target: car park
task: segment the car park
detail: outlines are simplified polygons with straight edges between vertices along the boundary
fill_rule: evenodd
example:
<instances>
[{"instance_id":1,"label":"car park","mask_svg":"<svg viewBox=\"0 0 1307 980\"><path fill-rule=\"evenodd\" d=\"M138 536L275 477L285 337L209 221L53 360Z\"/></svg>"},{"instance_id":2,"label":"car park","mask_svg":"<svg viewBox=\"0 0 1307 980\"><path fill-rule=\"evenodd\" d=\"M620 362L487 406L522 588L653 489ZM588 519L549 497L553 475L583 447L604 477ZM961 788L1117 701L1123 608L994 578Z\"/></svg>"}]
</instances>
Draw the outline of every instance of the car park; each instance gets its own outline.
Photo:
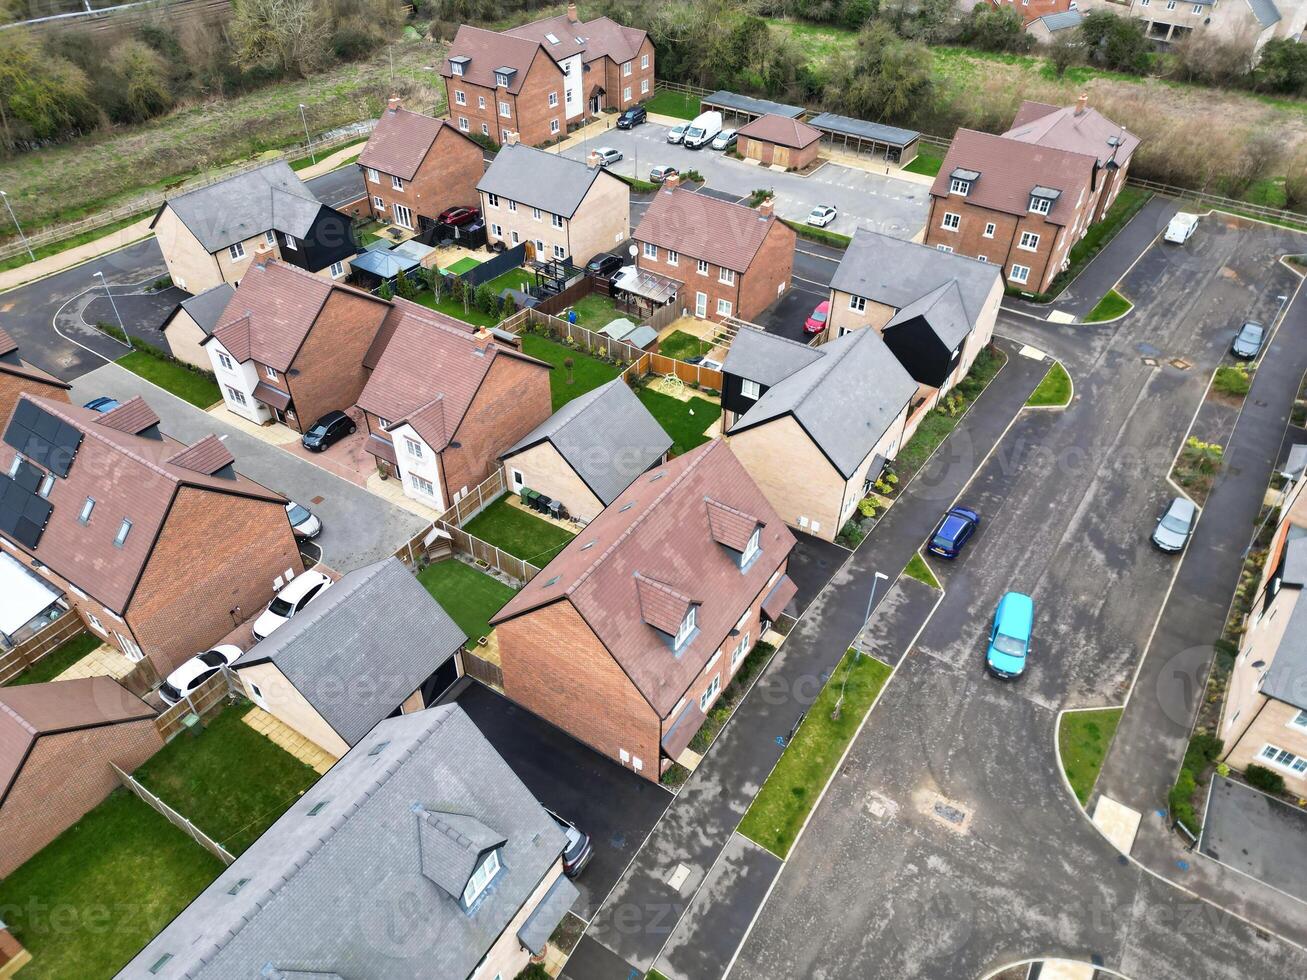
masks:
<instances>
[{"instance_id":1,"label":"car park","mask_svg":"<svg viewBox=\"0 0 1307 980\"><path fill-rule=\"evenodd\" d=\"M281 588L266 609L255 621L252 628L255 639L262 640L291 619L332 584L331 579L321 572L311 570L303 573Z\"/></svg>"},{"instance_id":2,"label":"car park","mask_svg":"<svg viewBox=\"0 0 1307 980\"><path fill-rule=\"evenodd\" d=\"M1180 212L1174 215L1170 221L1164 234L1165 241L1170 243L1181 244L1188 240L1196 229L1199 219L1197 214Z\"/></svg>"},{"instance_id":3,"label":"car park","mask_svg":"<svg viewBox=\"0 0 1307 980\"><path fill-rule=\"evenodd\" d=\"M356 423L345 413L337 410L328 413L318 419L302 437L301 443L304 448L312 452L322 452L343 438L357 431Z\"/></svg>"},{"instance_id":4,"label":"car park","mask_svg":"<svg viewBox=\"0 0 1307 980\"><path fill-rule=\"evenodd\" d=\"M682 123L674 126L667 133L666 141L671 144L680 144L684 139L686 132L689 127L689 123Z\"/></svg>"},{"instance_id":5,"label":"car park","mask_svg":"<svg viewBox=\"0 0 1307 980\"><path fill-rule=\"evenodd\" d=\"M738 139L737 130L729 129L719 133L717 137L713 139L710 145L712 149L724 151L735 147Z\"/></svg>"},{"instance_id":6,"label":"car park","mask_svg":"<svg viewBox=\"0 0 1307 980\"><path fill-rule=\"evenodd\" d=\"M824 228L834 221L838 215L837 209L834 205L820 204L812 209L806 219L806 223L811 226Z\"/></svg>"},{"instance_id":7,"label":"car park","mask_svg":"<svg viewBox=\"0 0 1307 980\"><path fill-rule=\"evenodd\" d=\"M986 652L986 666L991 673L1002 679L1012 679L1021 675L1025 670L1033 627L1034 602L1028 595L1011 591L1002 597L996 609Z\"/></svg>"},{"instance_id":8,"label":"car park","mask_svg":"<svg viewBox=\"0 0 1307 980\"><path fill-rule=\"evenodd\" d=\"M930 553L948 559L956 559L979 525L980 519L978 512L965 507L955 506L946 512L933 533L927 547Z\"/></svg>"},{"instance_id":9,"label":"car park","mask_svg":"<svg viewBox=\"0 0 1307 980\"><path fill-rule=\"evenodd\" d=\"M829 320L830 308L830 300L822 300L815 308L805 321L803 329L806 335L815 335L821 333L826 329Z\"/></svg>"},{"instance_id":10,"label":"car park","mask_svg":"<svg viewBox=\"0 0 1307 980\"><path fill-rule=\"evenodd\" d=\"M120 403L115 399L108 396L100 396L85 403L83 407L102 414L107 413L120 406Z\"/></svg>"},{"instance_id":11,"label":"car park","mask_svg":"<svg viewBox=\"0 0 1307 980\"><path fill-rule=\"evenodd\" d=\"M551 810L546 811L563 832L566 842L562 855L564 873L569 879L578 877L593 855L593 849L590 837L579 829L572 823Z\"/></svg>"},{"instance_id":12,"label":"car park","mask_svg":"<svg viewBox=\"0 0 1307 980\"><path fill-rule=\"evenodd\" d=\"M617 118L616 125L617 129L631 129L647 121L647 110L642 106L634 106L622 112Z\"/></svg>"},{"instance_id":13,"label":"car park","mask_svg":"<svg viewBox=\"0 0 1307 980\"><path fill-rule=\"evenodd\" d=\"M447 208L437 216L436 223L451 226L460 226L471 223L480 218L480 208L461 206L452 206Z\"/></svg>"},{"instance_id":14,"label":"car park","mask_svg":"<svg viewBox=\"0 0 1307 980\"><path fill-rule=\"evenodd\" d=\"M1151 538L1152 542L1159 550L1169 553L1178 553L1183 551L1191 538L1197 517L1197 506L1185 497L1177 496L1171 500L1166 510L1159 519Z\"/></svg>"},{"instance_id":15,"label":"car park","mask_svg":"<svg viewBox=\"0 0 1307 980\"><path fill-rule=\"evenodd\" d=\"M669 178L675 176L679 176L679 172L677 168L672 166L656 166L650 169L649 180L654 183L660 184L664 182Z\"/></svg>"},{"instance_id":16,"label":"car park","mask_svg":"<svg viewBox=\"0 0 1307 980\"><path fill-rule=\"evenodd\" d=\"M624 262L623 256L609 253L601 253L590 260L585 269L586 273L592 276L603 279L611 279L622 266Z\"/></svg>"},{"instance_id":17,"label":"car park","mask_svg":"<svg viewBox=\"0 0 1307 980\"><path fill-rule=\"evenodd\" d=\"M307 508L293 501L289 501L285 507L294 535L298 538L311 539L316 537L321 532L322 526L319 518Z\"/></svg>"},{"instance_id":18,"label":"car park","mask_svg":"<svg viewBox=\"0 0 1307 980\"><path fill-rule=\"evenodd\" d=\"M190 695L225 666L231 666L244 652L237 646L226 643L191 658L172 671L159 689L159 695L166 705L174 705Z\"/></svg>"},{"instance_id":19,"label":"car park","mask_svg":"<svg viewBox=\"0 0 1307 980\"><path fill-rule=\"evenodd\" d=\"M1261 351L1265 337L1265 327L1258 321L1248 321L1243 324L1233 340L1231 346L1231 353L1236 357L1248 360L1255 359Z\"/></svg>"}]
</instances>

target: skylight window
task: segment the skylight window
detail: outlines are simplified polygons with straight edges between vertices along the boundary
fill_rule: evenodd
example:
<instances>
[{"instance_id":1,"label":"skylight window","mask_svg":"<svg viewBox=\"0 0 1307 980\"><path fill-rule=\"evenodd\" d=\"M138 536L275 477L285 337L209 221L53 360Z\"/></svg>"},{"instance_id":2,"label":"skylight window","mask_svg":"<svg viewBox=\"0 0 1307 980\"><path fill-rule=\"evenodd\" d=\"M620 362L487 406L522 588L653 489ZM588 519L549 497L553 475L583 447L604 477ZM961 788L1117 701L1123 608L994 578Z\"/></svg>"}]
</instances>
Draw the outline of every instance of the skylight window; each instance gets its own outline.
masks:
<instances>
[{"instance_id":1,"label":"skylight window","mask_svg":"<svg viewBox=\"0 0 1307 980\"><path fill-rule=\"evenodd\" d=\"M314 804L308 812L308 815L315 816L319 814L327 805L328 801L321 801Z\"/></svg>"},{"instance_id":2,"label":"skylight window","mask_svg":"<svg viewBox=\"0 0 1307 980\"><path fill-rule=\"evenodd\" d=\"M114 541L114 546L119 548L123 547L132 528L132 520L124 518L116 535Z\"/></svg>"},{"instance_id":3,"label":"skylight window","mask_svg":"<svg viewBox=\"0 0 1307 980\"><path fill-rule=\"evenodd\" d=\"M546 589L556 584L559 580L560 576L553 576L543 584Z\"/></svg>"},{"instance_id":4,"label":"skylight window","mask_svg":"<svg viewBox=\"0 0 1307 980\"><path fill-rule=\"evenodd\" d=\"M388 740L377 743L368 753L368 756L375 756L380 754L390 744Z\"/></svg>"},{"instance_id":5,"label":"skylight window","mask_svg":"<svg viewBox=\"0 0 1307 980\"><path fill-rule=\"evenodd\" d=\"M546 39L552 44L557 44L561 42L558 37L552 33L546 33Z\"/></svg>"}]
</instances>

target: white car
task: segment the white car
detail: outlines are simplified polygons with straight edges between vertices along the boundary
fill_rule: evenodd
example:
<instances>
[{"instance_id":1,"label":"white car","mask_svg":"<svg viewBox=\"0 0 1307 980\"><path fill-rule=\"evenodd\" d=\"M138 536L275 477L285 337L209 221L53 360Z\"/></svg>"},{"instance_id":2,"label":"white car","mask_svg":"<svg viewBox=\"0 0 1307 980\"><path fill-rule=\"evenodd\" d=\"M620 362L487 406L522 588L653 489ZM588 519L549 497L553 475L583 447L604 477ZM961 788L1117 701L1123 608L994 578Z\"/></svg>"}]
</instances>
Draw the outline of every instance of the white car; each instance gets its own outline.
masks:
<instances>
[{"instance_id":1,"label":"white car","mask_svg":"<svg viewBox=\"0 0 1307 980\"><path fill-rule=\"evenodd\" d=\"M689 123L682 123L673 127L668 131L667 138L667 143L678 144L682 142L689 127Z\"/></svg>"},{"instance_id":2,"label":"white car","mask_svg":"<svg viewBox=\"0 0 1307 980\"><path fill-rule=\"evenodd\" d=\"M226 644L194 656L170 673L159 689L160 698L168 705L175 705L193 692L222 668L230 665L240 658L243 652L240 648L234 645Z\"/></svg>"},{"instance_id":3,"label":"white car","mask_svg":"<svg viewBox=\"0 0 1307 980\"><path fill-rule=\"evenodd\" d=\"M624 156L621 151L611 147L598 147L595 151L599 156L601 165L607 166L623 160Z\"/></svg>"},{"instance_id":4,"label":"white car","mask_svg":"<svg viewBox=\"0 0 1307 980\"><path fill-rule=\"evenodd\" d=\"M294 579L280 590L264 612L258 617L252 627L254 637L258 640L264 639L303 609L332 584L331 578L318 571L308 571Z\"/></svg>"},{"instance_id":5,"label":"white car","mask_svg":"<svg viewBox=\"0 0 1307 980\"><path fill-rule=\"evenodd\" d=\"M289 501L285 507L294 535L298 538L313 539L323 530L320 519L305 507L293 501Z\"/></svg>"},{"instance_id":6,"label":"white car","mask_svg":"<svg viewBox=\"0 0 1307 980\"><path fill-rule=\"evenodd\" d=\"M820 227L824 228L836 219L838 215L837 208L832 205L821 204L813 208L806 219L806 223L811 226Z\"/></svg>"},{"instance_id":7,"label":"white car","mask_svg":"<svg viewBox=\"0 0 1307 980\"><path fill-rule=\"evenodd\" d=\"M1193 234L1196 229L1199 219L1197 214L1179 212L1171 219L1164 234L1164 240L1170 243L1182 244Z\"/></svg>"}]
</instances>

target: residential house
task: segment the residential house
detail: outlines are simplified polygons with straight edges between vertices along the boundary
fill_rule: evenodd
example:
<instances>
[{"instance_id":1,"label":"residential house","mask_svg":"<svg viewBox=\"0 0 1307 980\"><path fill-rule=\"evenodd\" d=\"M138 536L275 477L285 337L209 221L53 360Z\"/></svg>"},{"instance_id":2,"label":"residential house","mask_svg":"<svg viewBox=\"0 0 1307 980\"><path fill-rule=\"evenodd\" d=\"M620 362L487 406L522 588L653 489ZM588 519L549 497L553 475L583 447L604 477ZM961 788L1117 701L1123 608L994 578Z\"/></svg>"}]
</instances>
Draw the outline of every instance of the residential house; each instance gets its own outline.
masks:
<instances>
[{"instance_id":1,"label":"residential house","mask_svg":"<svg viewBox=\"0 0 1307 980\"><path fill-rule=\"evenodd\" d=\"M698 317L754 319L788 289L791 280L793 257L797 240L795 232L774 215L771 200L765 201L757 210L680 188L675 177L657 194L634 232L638 269L681 283L680 302L685 312Z\"/></svg>"},{"instance_id":2,"label":"residential house","mask_svg":"<svg viewBox=\"0 0 1307 980\"><path fill-rule=\"evenodd\" d=\"M236 287L247 271L259 246L268 247L286 263L335 279L344 278L356 250L349 216L321 203L285 162L278 161L167 199L150 222L173 284L196 295L224 282Z\"/></svg>"},{"instance_id":3,"label":"residential house","mask_svg":"<svg viewBox=\"0 0 1307 980\"><path fill-rule=\"evenodd\" d=\"M858 330L816 347L750 328L739 331L723 363L723 434L734 453L784 522L826 540L833 540L884 468L907 440L910 408L919 387L874 330Z\"/></svg>"},{"instance_id":4,"label":"residential house","mask_svg":"<svg viewBox=\"0 0 1307 980\"><path fill-rule=\"evenodd\" d=\"M506 248L529 242L537 259L571 260L576 265L585 265L595 254L612 249L629 237L630 186L599 166L596 154L589 164L512 142L501 149L477 185L490 243L501 242Z\"/></svg>"},{"instance_id":5,"label":"residential house","mask_svg":"<svg viewBox=\"0 0 1307 980\"><path fill-rule=\"evenodd\" d=\"M391 99L357 160L365 181L369 214L375 219L420 232L427 230L447 207L477 205L476 185L485 169L483 148L450 122L403 109L399 98Z\"/></svg>"},{"instance_id":6,"label":"residential house","mask_svg":"<svg viewBox=\"0 0 1307 980\"><path fill-rule=\"evenodd\" d=\"M1068 36L1083 23L1084 15L1078 10L1066 10L1036 17L1025 25L1025 31L1034 38L1037 44L1049 44L1059 37Z\"/></svg>"},{"instance_id":7,"label":"residential house","mask_svg":"<svg viewBox=\"0 0 1307 980\"><path fill-rule=\"evenodd\" d=\"M20 357L18 343L4 329L0 327L0 419L7 419L21 395L27 393L64 402L70 401L67 393L72 386Z\"/></svg>"},{"instance_id":8,"label":"residential house","mask_svg":"<svg viewBox=\"0 0 1307 980\"><path fill-rule=\"evenodd\" d=\"M213 371L211 359L203 345L219 322L235 291L231 285L225 282L180 302L160 327L171 353L177 359L206 372Z\"/></svg>"},{"instance_id":9,"label":"residential house","mask_svg":"<svg viewBox=\"0 0 1307 980\"><path fill-rule=\"evenodd\" d=\"M384 473L397 472L408 497L442 512L484 480L497 468L499 456L552 414L548 363L524 355L516 344L422 306L397 298L365 362L373 370L358 400L370 433L366 445Z\"/></svg>"},{"instance_id":10,"label":"residential house","mask_svg":"<svg viewBox=\"0 0 1307 980\"><path fill-rule=\"evenodd\" d=\"M580 893L561 871L564 833L458 706L446 705L382 721L314 785L129 962L120 975L127 980L253 977L366 977L378 979L515 977L533 959L542 959L551 934Z\"/></svg>"},{"instance_id":11,"label":"residential house","mask_svg":"<svg viewBox=\"0 0 1307 980\"><path fill-rule=\"evenodd\" d=\"M795 539L728 445L717 439L640 476L494 616L506 695L603 754L654 781L683 753L711 707L756 642L797 593L785 570Z\"/></svg>"},{"instance_id":12,"label":"residential house","mask_svg":"<svg viewBox=\"0 0 1307 980\"><path fill-rule=\"evenodd\" d=\"M1034 294L1046 291L1059 273L1068 267L1071 248L1086 234L1090 225L1102 219L1123 185L1138 138L1089 107L1085 95L1071 109L1024 101L1010 129L1001 135L958 129L931 190L931 207L924 241L942 251L960 253L1000 266L1008 285Z\"/></svg>"},{"instance_id":13,"label":"residential house","mask_svg":"<svg viewBox=\"0 0 1307 980\"><path fill-rule=\"evenodd\" d=\"M1000 10L1006 8L1012 9L1021 17L1023 25L1028 29L1034 21L1047 16L1056 16L1071 11L1075 4L1070 0L984 0L991 6Z\"/></svg>"},{"instance_id":14,"label":"residential house","mask_svg":"<svg viewBox=\"0 0 1307 980\"><path fill-rule=\"evenodd\" d=\"M392 557L348 572L292 620L245 652L232 666L250 699L330 754L340 758L382 720L397 713L419 711L433 704L459 676L456 654L468 637L398 558Z\"/></svg>"},{"instance_id":15,"label":"residential house","mask_svg":"<svg viewBox=\"0 0 1307 980\"><path fill-rule=\"evenodd\" d=\"M1230 43L1244 46L1255 58L1268 40L1275 39L1301 40L1307 25L1307 0L1080 0L1080 7L1085 13L1103 10L1144 21L1146 37L1164 49L1196 33L1211 35Z\"/></svg>"},{"instance_id":16,"label":"residential house","mask_svg":"<svg viewBox=\"0 0 1307 980\"><path fill-rule=\"evenodd\" d=\"M119 785L112 765L131 773L164 745L154 722L155 710L108 678L101 676L0 688L0 821L0 877L7 876L77 821Z\"/></svg>"},{"instance_id":17,"label":"residential house","mask_svg":"<svg viewBox=\"0 0 1307 980\"><path fill-rule=\"evenodd\" d=\"M673 441L621 377L570 401L502 454L510 488L516 493L527 487L562 503L571 517L586 522L591 521L641 474L664 461Z\"/></svg>"},{"instance_id":18,"label":"residential house","mask_svg":"<svg viewBox=\"0 0 1307 980\"><path fill-rule=\"evenodd\" d=\"M465 26L459 28L440 71L444 79L451 121L463 132L478 134L503 145L513 133L526 145L536 146L562 138L571 127L596 117L607 108L624 109L652 95L655 73L655 52L647 33L620 25L604 17L582 24L572 4L565 14L500 32Z\"/></svg>"},{"instance_id":19,"label":"residential house","mask_svg":"<svg viewBox=\"0 0 1307 980\"><path fill-rule=\"evenodd\" d=\"M765 114L749 122L737 132L737 150L745 160L754 160L763 165L774 169L805 170L817 162L822 135L821 131L797 119L781 115Z\"/></svg>"},{"instance_id":20,"label":"residential house","mask_svg":"<svg viewBox=\"0 0 1307 980\"><path fill-rule=\"evenodd\" d=\"M260 425L275 420L303 433L328 411L347 409L357 401L368 375L364 361L390 309L390 303L363 291L299 269L261 254L228 302L215 327L202 344L229 410Z\"/></svg>"},{"instance_id":21,"label":"residential house","mask_svg":"<svg viewBox=\"0 0 1307 980\"><path fill-rule=\"evenodd\" d=\"M65 596L89 627L135 662L147 659L159 677L213 644L270 600L275 589L304 568L280 495L236 472L234 457L221 440L211 434L188 446L159 432L159 418L139 396L105 414L24 393L6 422L0 461L0 547L32 567Z\"/></svg>"}]
</instances>

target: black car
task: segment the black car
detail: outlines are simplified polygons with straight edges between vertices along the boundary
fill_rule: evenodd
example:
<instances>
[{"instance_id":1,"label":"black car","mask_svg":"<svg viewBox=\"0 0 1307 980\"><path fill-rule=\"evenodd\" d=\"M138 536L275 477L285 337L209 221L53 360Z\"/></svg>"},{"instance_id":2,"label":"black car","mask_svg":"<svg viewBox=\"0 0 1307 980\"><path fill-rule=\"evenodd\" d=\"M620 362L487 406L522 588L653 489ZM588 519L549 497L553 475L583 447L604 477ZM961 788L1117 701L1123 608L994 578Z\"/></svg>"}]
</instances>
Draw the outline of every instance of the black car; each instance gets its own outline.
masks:
<instances>
[{"instance_id":1,"label":"black car","mask_svg":"<svg viewBox=\"0 0 1307 980\"><path fill-rule=\"evenodd\" d=\"M1264 342L1265 334L1265 327L1257 321L1249 321L1244 323L1232 342L1230 351L1238 358L1250 360L1256 358L1260 352Z\"/></svg>"},{"instance_id":2,"label":"black car","mask_svg":"<svg viewBox=\"0 0 1307 980\"><path fill-rule=\"evenodd\" d=\"M570 822L552 811L546 810L567 838L562 856L564 873L570 879L578 876L592 857L593 851L590 837Z\"/></svg>"},{"instance_id":3,"label":"black car","mask_svg":"<svg viewBox=\"0 0 1307 980\"><path fill-rule=\"evenodd\" d=\"M622 267L623 261L621 256L614 254L600 254L591 259L586 268L586 273L594 277L605 279L610 279Z\"/></svg>"},{"instance_id":4,"label":"black car","mask_svg":"<svg viewBox=\"0 0 1307 980\"><path fill-rule=\"evenodd\" d=\"M323 451L346 436L356 432L357 427L354 421L343 411L332 411L319 418L309 430L303 434L301 442L304 448L313 452Z\"/></svg>"},{"instance_id":5,"label":"black car","mask_svg":"<svg viewBox=\"0 0 1307 980\"><path fill-rule=\"evenodd\" d=\"M618 129L630 129L647 121L647 112L643 106L634 106L622 112L618 117L616 124Z\"/></svg>"}]
</instances>

